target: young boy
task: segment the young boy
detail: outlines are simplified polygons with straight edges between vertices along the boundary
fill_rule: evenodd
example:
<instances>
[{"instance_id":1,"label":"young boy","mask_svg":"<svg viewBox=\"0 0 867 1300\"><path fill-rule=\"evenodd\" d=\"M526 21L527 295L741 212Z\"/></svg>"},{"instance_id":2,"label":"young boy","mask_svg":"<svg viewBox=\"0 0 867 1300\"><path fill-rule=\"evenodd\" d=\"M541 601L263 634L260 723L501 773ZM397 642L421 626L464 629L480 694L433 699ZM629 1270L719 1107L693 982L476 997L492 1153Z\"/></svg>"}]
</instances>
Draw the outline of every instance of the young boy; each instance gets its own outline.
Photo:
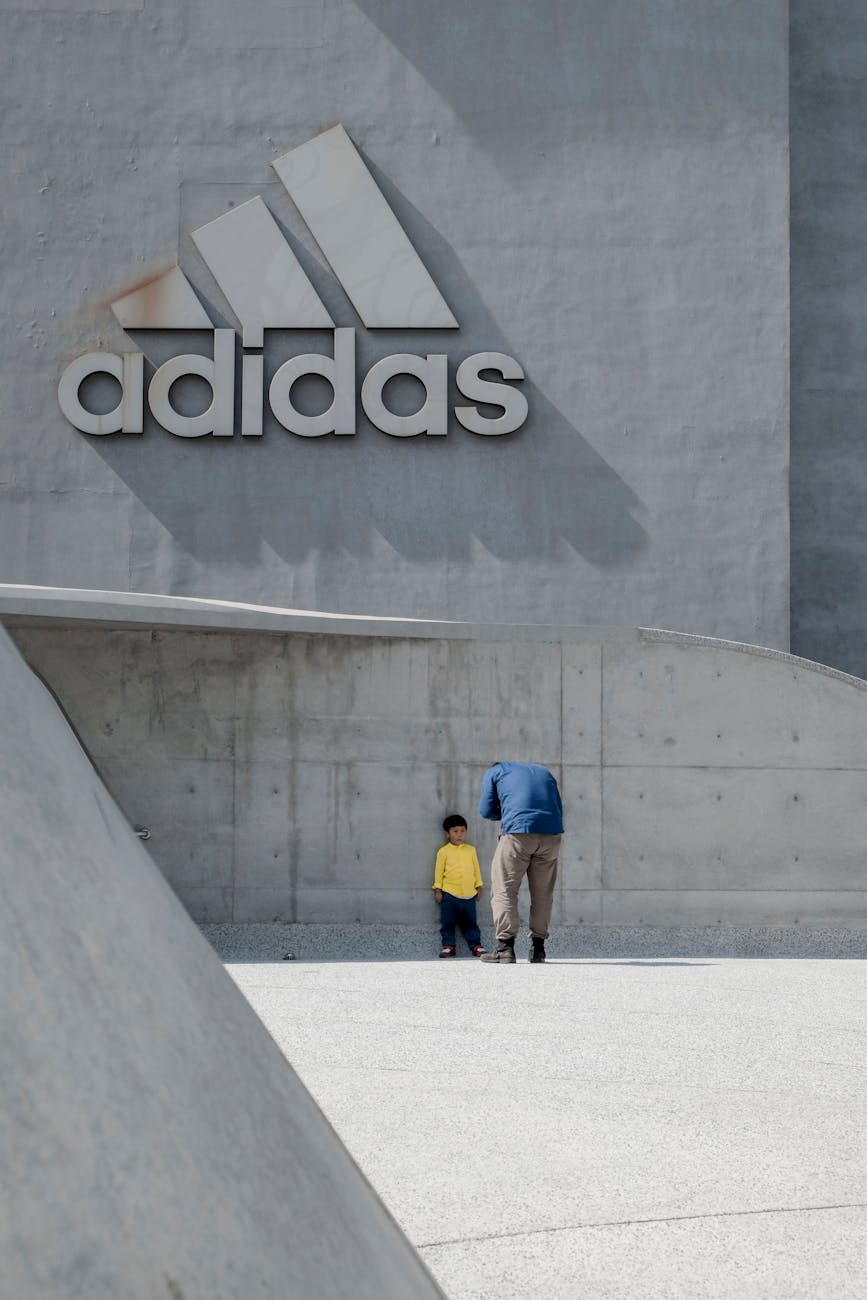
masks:
<instances>
[{"instance_id":1,"label":"young boy","mask_svg":"<svg viewBox=\"0 0 867 1300\"><path fill-rule=\"evenodd\" d=\"M475 848L466 842L467 822L461 815L453 814L444 818L443 827L449 840L437 853L433 886L435 899L441 909L441 938L443 946L439 954L440 958L456 957L455 929L458 925L473 955L478 957L486 951L481 944L476 915L476 902L482 892L482 879Z\"/></svg>"}]
</instances>

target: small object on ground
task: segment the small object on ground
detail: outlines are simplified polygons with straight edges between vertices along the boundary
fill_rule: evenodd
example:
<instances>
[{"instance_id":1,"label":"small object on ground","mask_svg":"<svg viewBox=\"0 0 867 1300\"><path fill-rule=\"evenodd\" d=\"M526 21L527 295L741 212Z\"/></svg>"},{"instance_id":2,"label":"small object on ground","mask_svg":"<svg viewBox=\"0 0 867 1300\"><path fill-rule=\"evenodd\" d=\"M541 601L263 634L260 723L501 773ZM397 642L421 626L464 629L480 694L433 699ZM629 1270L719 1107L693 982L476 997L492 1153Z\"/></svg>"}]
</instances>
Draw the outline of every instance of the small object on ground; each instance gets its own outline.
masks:
<instances>
[{"instance_id":1,"label":"small object on ground","mask_svg":"<svg viewBox=\"0 0 867 1300\"><path fill-rule=\"evenodd\" d=\"M134 825L133 829L138 837L143 840L148 840L151 834L150 830L146 827L139 825Z\"/></svg>"},{"instance_id":2,"label":"small object on ground","mask_svg":"<svg viewBox=\"0 0 867 1300\"><path fill-rule=\"evenodd\" d=\"M446 945L440 951L438 955L441 958L451 958L456 956L456 946Z\"/></svg>"},{"instance_id":3,"label":"small object on ground","mask_svg":"<svg viewBox=\"0 0 867 1300\"><path fill-rule=\"evenodd\" d=\"M283 956L282 960L287 961L294 961L296 958L294 953L290 952L286 952Z\"/></svg>"},{"instance_id":4,"label":"small object on ground","mask_svg":"<svg viewBox=\"0 0 867 1300\"><path fill-rule=\"evenodd\" d=\"M476 944L478 945L473 946L471 950L473 956L479 957L488 951L480 944Z\"/></svg>"},{"instance_id":5,"label":"small object on ground","mask_svg":"<svg viewBox=\"0 0 867 1300\"><path fill-rule=\"evenodd\" d=\"M528 959L530 963L544 963L546 959L544 940L539 938L533 937Z\"/></svg>"}]
</instances>

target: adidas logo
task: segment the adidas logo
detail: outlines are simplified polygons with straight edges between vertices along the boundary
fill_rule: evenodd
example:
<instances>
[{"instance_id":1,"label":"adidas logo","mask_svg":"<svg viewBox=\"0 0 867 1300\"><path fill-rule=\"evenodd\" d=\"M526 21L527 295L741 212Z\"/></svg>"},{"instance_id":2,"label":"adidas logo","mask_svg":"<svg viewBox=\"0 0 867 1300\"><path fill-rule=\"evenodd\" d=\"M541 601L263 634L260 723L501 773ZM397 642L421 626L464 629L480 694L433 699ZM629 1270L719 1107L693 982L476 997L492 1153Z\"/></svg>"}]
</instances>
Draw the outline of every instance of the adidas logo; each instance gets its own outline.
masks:
<instances>
[{"instance_id":1,"label":"adidas logo","mask_svg":"<svg viewBox=\"0 0 867 1300\"><path fill-rule=\"evenodd\" d=\"M273 328L334 329L333 354L309 353L288 358L272 377L266 397L275 418L287 431L303 437L355 435L358 399L370 423L390 436L446 435L448 427L448 354L394 354L377 361L362 379L357 397L355 329L336 326L263 199L256 196L191 233L196 246L242 327L240 436L261 437L264 427L264 331ZM339 124L274 161L273 167L366 328L458 330L459 325L344 128ZM193 354L177 355L158 367L147 385L147 401L153 417L168 433L181 437L231 437L235 433L236 335L233 329L216 328L179 265L110 304L117 321L126 330L213 330L213 358ZM143 353L91 352L74 360L61 375L57 396L64 415L77 430L92 435L143 433L145 390ZM468 431L483 435L502 435L522 427L528 412L526 396L513 384L525 378L518 362L504 353L480 352L461 360L455 371L455 386L468 404L454 406L455 419ZM177 379L190 375L201 376L212 389L209 409L191 417L175 410L170 393ZM334 393L329 409L317 415L302 414L292 402L295 381L309 375L325 377ZM423 386L426 400L414 414L395 414L382 397L388 381L399 375L413 375ZM105 373L120 382L121 399L113 410L101 415L84 407L79 392L86 378ZM501 408L498 416L482 414L477 404Z\"/></svg>"}]
</instances>

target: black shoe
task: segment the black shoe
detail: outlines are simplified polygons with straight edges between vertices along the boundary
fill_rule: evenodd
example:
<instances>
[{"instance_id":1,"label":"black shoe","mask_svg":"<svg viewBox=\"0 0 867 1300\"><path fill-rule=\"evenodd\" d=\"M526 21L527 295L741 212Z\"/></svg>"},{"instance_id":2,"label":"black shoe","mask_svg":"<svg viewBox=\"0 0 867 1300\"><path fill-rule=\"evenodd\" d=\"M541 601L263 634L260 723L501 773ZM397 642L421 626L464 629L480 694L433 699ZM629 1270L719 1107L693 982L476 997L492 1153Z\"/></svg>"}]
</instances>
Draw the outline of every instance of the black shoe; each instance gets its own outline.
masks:
<instances>
[{"instance_id":1,"label":"black shoe","mask_svg":"<svg viewBox=\"0 0 867 1300\"><path fill-rule=\"evenodd\" d=\"M546 959L545 945L543 938L532 937L532 945L529 952L529 963L544 963Z\"/></svg>"},{"instance_id":2,"label":"black shoe","mask_svg":"<svg viewBox=\"0 0 867 1300\"><path fill-rule=\"evenodd\" d=\"M516 960L514 949L514 940L499 943L496 952L484 952L480 954L479 960L486 963L515 964Z\"/></svg>"}]
</instances>

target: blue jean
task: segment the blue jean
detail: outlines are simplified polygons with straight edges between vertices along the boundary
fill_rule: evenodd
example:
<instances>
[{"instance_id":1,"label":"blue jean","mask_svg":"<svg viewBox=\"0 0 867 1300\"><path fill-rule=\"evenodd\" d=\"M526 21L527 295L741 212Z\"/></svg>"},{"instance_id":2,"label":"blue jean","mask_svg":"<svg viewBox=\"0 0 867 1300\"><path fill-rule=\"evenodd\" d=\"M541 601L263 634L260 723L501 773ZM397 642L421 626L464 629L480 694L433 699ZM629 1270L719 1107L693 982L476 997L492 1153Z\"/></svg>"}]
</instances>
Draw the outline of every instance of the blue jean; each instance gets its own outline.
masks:
<instances>
[{"instance_id":1,"label":"blue jean","mask_svg":"<svg viewBox=\"0 0 867 1300\"><path fill-rule=\"evenodd\" d=\"M480 944L481 938L476 915L476 897L466 899L443 893L441 905L441 937L443 946L455 946L455 930L458 925L469 948Z\"/></svg>"}]
</instances>

